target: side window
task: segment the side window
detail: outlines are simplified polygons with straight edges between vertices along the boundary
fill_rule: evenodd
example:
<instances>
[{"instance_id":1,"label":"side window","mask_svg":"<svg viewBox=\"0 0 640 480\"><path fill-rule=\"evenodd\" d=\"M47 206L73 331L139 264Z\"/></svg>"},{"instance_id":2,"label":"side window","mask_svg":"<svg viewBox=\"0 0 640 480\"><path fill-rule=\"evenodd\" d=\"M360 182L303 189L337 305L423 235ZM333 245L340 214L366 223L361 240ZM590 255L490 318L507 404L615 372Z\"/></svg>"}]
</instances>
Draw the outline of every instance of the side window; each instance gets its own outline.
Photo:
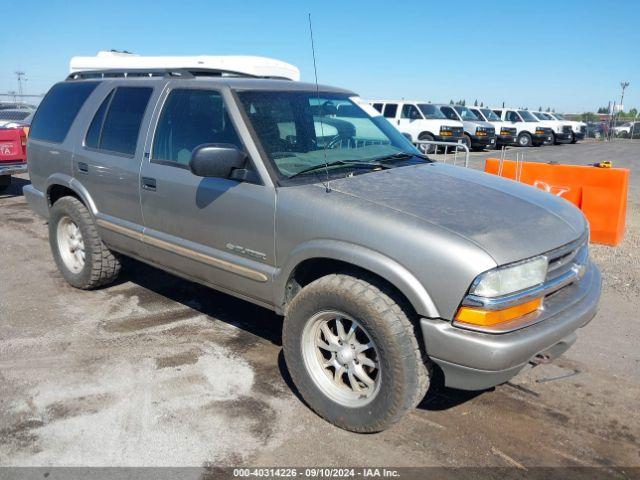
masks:
<instances>
[{"instance_id":1,"label":"side window","mask_svg":"<svg viewBox=\"0 0 640 480\"><path fill-rule=\"evenodd\" d=\"M379 112L382 113L382 103L373 103L372 105L374 109L375 109Z\"/></svg>"},{"instance_id":2,"label":"side window","mask_svg":"<svg viewBox=\"0 0 640 480\"><path fill-rule=\"evenodd\" d=\"M178 89L171 91L166 101L159 119L154 138L152 154L152 161L159 162L167 162L186 167L190 160L192 151L199 145L209 143L219 143L232 144L242 148L237 132L231 122L222 98L219 92L208 90L184 89Z\"/></svg>"},{"instance_id":3,"label":"side window","mask_svg":"<svg viewBox=\"0 0 640 480\"><path fill-rule=\"evenodd\" d=\"M402 109L401 114L401 118L406 119L414 120L417 119L421 119L422 117L416 106L412 104L405 104Z\"/></svg>"},{"instance_id":4,"label":"side window","mask_svg":"<svg viewBox=\"0 0 640 480\"><path fill-rule=\"evenodd\" d=\"M445 106L446 107L441 107L441 110L444 115L449 119L458 121L459 119L457 115L453 109Z\"/></svg>"},{"instance_id":5,"label":"side window","mask_svg":"<svg viewBox=\"0 0 640 480\"><path fill-rule=\"evenodd\" d=\"M134 155L143 116L153 89L149 87L118 87L113 95L101 131L99 148L128 155Z\"/></svg>"},{"instance_id":6,"label":"side window","mask_svg":"<svg viewBox=\"0 0 640 480\"><path fill-rule=\"evenodd\" d=\"M112 90L100 106L95 114L91 123L85 139L85 146L92 148L99 148L100 142L100 137L106 112L113 96L114 90Z\"/></svg>"},{"instance_id":7,"label":"side window","mask_svg":"<svg viewBox=\"0 0 640 480\"><path fill-rule=\"evenodd\" d=\"M384 114L383 112L384 117L389 118L395 118L396 116L398 105L396 104L386 104L384 108Z\"/></svg>"},{"instance_id":8,"label":"side window","mask_svg":"<svg viewBox=\"0 0 640 480\"><path fill-rule=\"evenodd\" d=\"M522 120L518 117L520 116L514 111L507 111L506 118L509 121L515 122L519 122Z\"/></svg>"},{"instance_id":9,"label":"side window","mask_svg":"<svg viewBox=\"0 0 640 480\"><path fill-rule=\"evenodd\" d=\"M50 90L41 103L34 117L29 134L31 138L58 143L63 142L78 112L88 97L93 91L99 82L76 82L70 81L54 85Z\"/></svg>"},{"instance_id":10,"label":"side window","mask_svg":"<svg viewBox=\"0 0 640 480\"><path fill-rule=\"evenodd\" d=\"M483 114L478 110L474 109L470 109L473 114L475 114L478 118L479 119L483 121L486 121Z\"/></svg>"}]
</instances>

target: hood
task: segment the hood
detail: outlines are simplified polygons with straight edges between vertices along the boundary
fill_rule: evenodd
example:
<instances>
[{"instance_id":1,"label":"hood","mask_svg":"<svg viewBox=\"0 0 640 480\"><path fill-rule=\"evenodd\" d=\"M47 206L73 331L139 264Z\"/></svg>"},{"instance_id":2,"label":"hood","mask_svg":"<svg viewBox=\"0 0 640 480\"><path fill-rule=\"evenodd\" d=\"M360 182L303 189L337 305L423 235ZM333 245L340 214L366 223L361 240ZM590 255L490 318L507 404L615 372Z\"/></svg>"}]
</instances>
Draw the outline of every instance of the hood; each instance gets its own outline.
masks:
<instances>
[{"instance_id":1,"label":"hood","mask_svg":"<svg viewBox=\"0 0 640 480\"><path fill-rule=\"evenodd\" d=\"M463 127L463 123L459 121L447 119L430 119L427 121L432 121L438 123L439 125L453 127Z\"/></svg>"},{"instance_id":2,"label":"hood","mask_svg":"<svg viewBox=\"0 0 640 480\"><path fill-rule=\"evenodd\" d=\"M494 128L496 127L489 122L483 121L477 120L479 121L472 121L464 120L463 123L465 128L474 133L477 127Z\"/></svg>"},{"instance_id":3,"label":"hood","mask_svg":"<svg viewBox=\"0 0 640 480\"><path fill-rule=\"evenodd\" d=\"M530 186L474 170L437 163L395 168L332 181L330 186L333 190L371 202L382 208L389 209L418 218L429 224L431 228L443 228L474 243L487 252L500 265L528 258L556 248L579 238L585 231L586 223L581 212L569 202Z\"/></svg>"}]
</instances>

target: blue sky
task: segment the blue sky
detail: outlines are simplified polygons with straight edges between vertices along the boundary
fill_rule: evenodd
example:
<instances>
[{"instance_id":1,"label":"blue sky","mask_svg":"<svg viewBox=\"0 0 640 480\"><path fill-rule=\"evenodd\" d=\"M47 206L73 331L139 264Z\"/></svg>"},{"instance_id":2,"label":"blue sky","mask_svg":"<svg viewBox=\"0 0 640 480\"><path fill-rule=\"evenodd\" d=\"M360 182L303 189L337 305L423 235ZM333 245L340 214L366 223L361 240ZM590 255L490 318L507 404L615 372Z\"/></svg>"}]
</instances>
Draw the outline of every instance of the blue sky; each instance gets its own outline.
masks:
<instances>
[{"instance_id":1,"label":"blue sky","mask_svg":"<svg viewBox=\"0 0 640 480\"><path fill-rule=\"evenodd\" d=\"M0 30L0 92L17 89L14 70L27 71L26 93L42 93L67 74L69 60L72 55L94 55L101 49L124 49L145 55L247 54L270 56L293 63L301 69L303 80L313 80L313 70L306 13L312 13L320 82L349 88L368 98L411 98L445 102L461 99L534 108L551 106L561 111L593 110L619 97L619 81L631 81L625 97L625 108L640 107L640 2L583 0L491 1L315 1L153 1L121 0L85 1L33 0L11 4L21 11L18 31L5 27ZM8 23L15 26L16 16Z\"/></svg>"}]
</instances>

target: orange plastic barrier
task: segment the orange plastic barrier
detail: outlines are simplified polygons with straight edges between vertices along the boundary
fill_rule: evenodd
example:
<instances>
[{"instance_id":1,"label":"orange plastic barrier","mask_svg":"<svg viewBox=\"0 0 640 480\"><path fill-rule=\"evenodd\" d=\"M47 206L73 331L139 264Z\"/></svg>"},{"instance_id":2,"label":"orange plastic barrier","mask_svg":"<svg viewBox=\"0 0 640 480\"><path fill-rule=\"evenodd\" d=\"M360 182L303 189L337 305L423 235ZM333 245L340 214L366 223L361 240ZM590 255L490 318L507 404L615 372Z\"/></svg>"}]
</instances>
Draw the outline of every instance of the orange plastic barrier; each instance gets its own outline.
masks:
<instances>
[{"instance_id":1,"label":"orange plastic barrier","mask_svg":"<svg viewBox=\"0 0 640 480\"><path fill-rule=\"evenodd\" d=\"M590 224L591 242L616 246L622 241L625 229L629 170L622 168L600 168L589 166L538 163L534 162L521 162L518 166L520 182L534 186L570 201L582 210ZM516 162L512 160L503 160L501 176L516 180ZM485 173L499 174L500 162L498 158L487 158L485 165Z\"/></svg>"}]
</instances>

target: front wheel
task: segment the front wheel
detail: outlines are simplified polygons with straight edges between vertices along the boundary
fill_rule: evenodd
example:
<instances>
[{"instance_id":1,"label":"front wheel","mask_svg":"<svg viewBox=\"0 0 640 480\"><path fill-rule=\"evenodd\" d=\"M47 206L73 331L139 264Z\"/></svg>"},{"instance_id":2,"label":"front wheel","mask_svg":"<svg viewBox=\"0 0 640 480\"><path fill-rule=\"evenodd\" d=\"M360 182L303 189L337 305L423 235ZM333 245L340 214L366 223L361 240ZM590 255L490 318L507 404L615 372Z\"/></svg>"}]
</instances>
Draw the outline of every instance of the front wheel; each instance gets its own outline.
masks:
<instances>
[{"instance_id":1,"label":"front wheel","mask_svg":"<svg viewBox=\"0 0 640 480\"><path fill-rule=\"evenodd\" d=\"M292 378L301 395L310 407L323 418L344 429L357 432L375 432L383 430L395 423L408 411L416 406L426 393L429 383L429 374L415 335L413 326L404 310L377 282L345 274L333 274L321 278L304 287L289 305L283 328L283 346L286 363Z\"/></svg>"},{"instance_id":2,"label":"front wheel","mask_svg":"<svg viewBox=\"0 0 640 480\"><path fill-rule=\"evenodd\" d=\"M419 144L419 149L422 153L427 154L432 154L436 153L437 147L436 145L429 144L423 145L425 144L421 144L420 146ZM434 137L430 134L426 133L424 133L419 136L419 140L424 141L434 141Z\"/></svg>"},{"instance_id":3,"label":"front wheel","mask_svg":"<svg viewBox=\"0 0 640 480\"><path fill-rule=\"evenodd\" d=\"M49 224L49 240L55 262L66 281L74 287L82 289L93 289L113 282L119 273L121 267L118 259L106 246L101 240L97 231L93 218L83 203L74 197L66 196L55 202L50 211Z\"/></svg>"},{"instance_id":4,"label":"front wheel","mask_svg":"<svg viewBox=\"0 0 640 480\"><path fill-rule=\"evenodd\" d=\"M519 147L527 147L531 146L532 142L532 139L530 134L526 132L523 132L518 135L517 139L517 143Z\"/></svg>"}]
</instances>

